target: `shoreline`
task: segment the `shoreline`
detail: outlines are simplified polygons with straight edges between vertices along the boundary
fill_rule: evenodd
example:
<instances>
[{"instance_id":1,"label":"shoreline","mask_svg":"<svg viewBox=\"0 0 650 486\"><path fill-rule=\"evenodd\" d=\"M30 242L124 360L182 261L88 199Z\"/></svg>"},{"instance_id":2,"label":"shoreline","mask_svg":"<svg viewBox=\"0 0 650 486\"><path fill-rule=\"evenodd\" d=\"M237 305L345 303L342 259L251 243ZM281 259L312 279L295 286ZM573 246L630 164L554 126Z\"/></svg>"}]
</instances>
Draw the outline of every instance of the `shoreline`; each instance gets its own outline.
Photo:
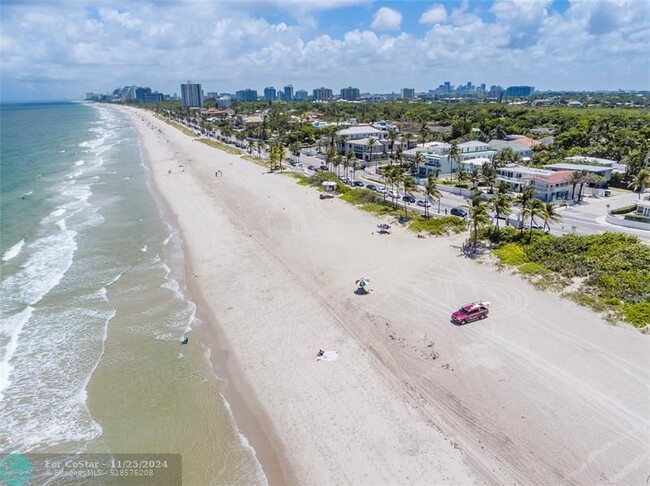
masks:
<instances>
[{"instance_id":1,"label":"shoreline","mask_svg":"<svg viewBox=\"0 0 650 486\"><path fill-rule=\"evenodd\" d=\"M179 236L183 258L186 290L187 296L196 305L195 316L199 325L194 325L186 333L192 340L200 343L200 352L210 369L212 385L215 392L221 396L225 406L232 418L235 429L254 451L254 455L260 463L269 484L289 484L293 482L289 466L281 460L281 456L277 452L270 426L254 414L253 409L261 410L261 406L255 404L256 399L246 388L242 389L233 384L243 378L238 375L237 363L232 363L225 336L221 333L215 317L206 304L200 290L194 283L195 268L187 248L187 244L177 216L159 188L151 158L145 145L146 132L137 123L136 114L128 110L119 109L129 117L138 134L147 171L147 185L150 193L161 213L161 217Z\"/></svg>"},{"instance_id":2,"label":"shoreline","mask_svg":"<svg viewBox=\"0 0 650 486\"><path fill-rule=\"evenodd\" d=\"M199 308L208 310L206 328L227 350L236 375L227 383L242 386L236 379L242 376L253 401L251 417L260 416L272 439L270 443L297 483L524 483L574 481L593 484L604 477L633 482L644 477L648 459L639 452L648 441L646 405L637 384L649 382L648 341L633 331L612 327L594 313L554 295L535 290L517 277L459 258L452 239L418 240L400 230L381 240L370 232L376 219L338 201L319 201L312 189L297 186L292 179L270 175L242 159L197 142L144 111L124 109L134 117L145 117L160 131L143 130L142 136L158 147L160 157L152 159L152 171L184 234L183 243L192 267L186 281ZM448 311L457 303L481 299L493 301L494 311L481 325L457 327L448 325ZM351 282L362 275L370 276L375 294L366 298L351 296ZM316 349L338 349L339 363L315 362ZM630 440L610 450L601 443L625 435ZM251 440L261 461L266 446ZM225 177L214 179L214 170L222 168ZM569 454L555 453L560 442Z\"/></svg>"}]
</instances>

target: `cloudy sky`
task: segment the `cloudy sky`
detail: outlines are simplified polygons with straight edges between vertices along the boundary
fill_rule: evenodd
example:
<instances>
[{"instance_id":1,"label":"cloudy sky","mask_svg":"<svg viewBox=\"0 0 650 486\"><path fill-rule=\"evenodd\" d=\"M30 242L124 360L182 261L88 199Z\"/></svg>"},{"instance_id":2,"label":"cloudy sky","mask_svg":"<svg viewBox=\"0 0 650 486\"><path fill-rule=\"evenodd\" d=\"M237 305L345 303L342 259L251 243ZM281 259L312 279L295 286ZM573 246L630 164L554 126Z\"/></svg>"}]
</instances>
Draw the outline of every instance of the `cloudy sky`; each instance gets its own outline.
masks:
<instances>
[{"instance_id":1,"label":"cloudy sky","mask_svg":"<svg viewBox=\"0 0 650 486\"><path fill-rule=\"evenodd\" d=\"M297 89L311 90L322 85L336 91L352 85L364 92L398 92L403 86L426 92L447 80L456 85L471 81L475 84L530 85L542 90L650 89L650 0L451 0L447 1L299 0L112 0L3 0L0 9L0 95L2 100L80 99L86 91L107 92L118 86L137 84L168 93L179 92L181 81L201 82L205 91L229 92L248 87L261 90L266 86L280 87L290 83Z\"/></svg>"}]
</instances>

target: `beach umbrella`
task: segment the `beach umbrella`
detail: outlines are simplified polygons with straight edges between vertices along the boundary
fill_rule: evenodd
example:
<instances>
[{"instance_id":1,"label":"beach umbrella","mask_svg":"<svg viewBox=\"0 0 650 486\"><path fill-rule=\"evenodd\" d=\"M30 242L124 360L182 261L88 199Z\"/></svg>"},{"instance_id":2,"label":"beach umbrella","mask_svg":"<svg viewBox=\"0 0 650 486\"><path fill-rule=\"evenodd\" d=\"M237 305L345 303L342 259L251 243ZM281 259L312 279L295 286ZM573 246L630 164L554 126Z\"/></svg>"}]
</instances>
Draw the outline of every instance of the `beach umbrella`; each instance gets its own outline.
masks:
<instances>
[{"instance_id":1,"label":"beach umbrella","mask_svg":"<svg viewBox=\"0 0 650 486\"><path fill-rule=\"evenodd\" d=\"M360 288L362 288L369 284L369 279L363 277L357 280L356 280L355 284Z\"/></svg>"}]
</instances>

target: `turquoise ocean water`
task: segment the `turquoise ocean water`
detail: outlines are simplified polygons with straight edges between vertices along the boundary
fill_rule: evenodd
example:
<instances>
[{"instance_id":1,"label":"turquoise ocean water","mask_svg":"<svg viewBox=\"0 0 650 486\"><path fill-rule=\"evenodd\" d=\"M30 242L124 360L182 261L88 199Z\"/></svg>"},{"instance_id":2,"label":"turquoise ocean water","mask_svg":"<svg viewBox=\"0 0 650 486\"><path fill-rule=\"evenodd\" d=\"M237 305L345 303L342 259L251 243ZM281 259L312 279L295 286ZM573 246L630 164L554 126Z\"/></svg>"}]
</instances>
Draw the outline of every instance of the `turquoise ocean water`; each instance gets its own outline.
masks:
<instances>
[{"instance_id":1,"label":"turquoise ocean water","mask_svg":"<svg viewBox=\"0 0 650 486\"><path fill-rule=\"evenodd\" d=\"M183 358L178 341L195 321L195 307L185 295L180 244L174 230L161 217L161 210L150 194L139 142L129 121L111 108L80 103L2 104L0 110L1 157L0 288L0 452L104 450L123 453L119 449L172 452L183 446L183 431L192 431L192 424L179 422L178 431L154 434L149 428L156 427L155 415L171 413L160 404L179 399L178 412L197 418L197 434L213 431L193 453L203 461L215 461L190 482L266 482L254 453L236 430L225 404L218 398L203 399L205 378L189 384L185 374L197 373L198 361L176 365ZM128 394L129 373L137 374L136 360L149 359L149 383L166 382L169 395L119 396L120 391L102 396L95 408L100 421L89 407L88 386L95 371L101 378L95 389L102 390L114 383ZM111 400L129 404L129 410L146 409L152 423L134 413L130 419L100 408ZM142 345L130 355L119 350L103 361L112 336ZM145 434L123 440L108 430L126 425L136 431L139 423L148 428ZM200 413L191 407L201 403ZM158 376L166 369L169 376Z\"/></svg>"}]
</instances>

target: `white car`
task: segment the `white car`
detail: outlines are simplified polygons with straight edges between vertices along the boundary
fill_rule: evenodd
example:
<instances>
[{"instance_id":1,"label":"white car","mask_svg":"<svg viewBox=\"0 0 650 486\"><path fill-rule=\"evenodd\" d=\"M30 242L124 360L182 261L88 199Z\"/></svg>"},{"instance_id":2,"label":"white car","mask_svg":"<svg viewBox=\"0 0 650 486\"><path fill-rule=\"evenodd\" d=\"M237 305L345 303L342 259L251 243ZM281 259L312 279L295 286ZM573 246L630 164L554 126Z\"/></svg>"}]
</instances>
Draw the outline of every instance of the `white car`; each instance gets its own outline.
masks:
<instances>
[{"instance_id":1,"label":"white car","mask_svg":"<svg viewBox=\"0 0 650 486\"><path fill-rule=\"evenodd\" d=\"M400 193L397 191L389 191L388 194L391 198L399 199L402 197Z\"/></svg>"},{"instance_id":2,"label":"white car","mask_svg":"<svg viewBox=\"0 0 650 486\"><path fill-rule=\"evenodd\" d=\"M419 206L424 207L430 207L431 205L431 204L428 200L424 200L420 199L421 200L417 200L416 204Z\"/></svg>"},{"instance_id":3,"label":"white car","mask_svg":"<svg viewBox=\"0 0 650 486\"><path fill-rule=\"evenodd\" d=\"M383 194L388 192L385 187L379 186L378 186L376 190L378 193Z\"/></svg>"}]
</instances>

